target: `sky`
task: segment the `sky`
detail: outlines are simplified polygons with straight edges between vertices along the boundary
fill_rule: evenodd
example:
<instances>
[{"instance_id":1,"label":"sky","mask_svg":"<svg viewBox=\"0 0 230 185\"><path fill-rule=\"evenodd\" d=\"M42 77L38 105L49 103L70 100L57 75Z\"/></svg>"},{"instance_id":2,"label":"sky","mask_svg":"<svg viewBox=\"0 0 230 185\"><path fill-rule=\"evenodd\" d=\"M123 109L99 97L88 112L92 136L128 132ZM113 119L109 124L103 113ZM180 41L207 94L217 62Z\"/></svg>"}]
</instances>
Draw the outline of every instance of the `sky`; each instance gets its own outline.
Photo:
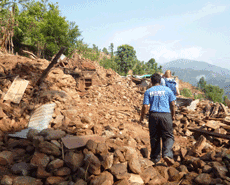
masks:
<instances>
[{"instance_id":1,"label":"sky","mask_svg":"<svg viewBox=\"0 0 230 185\"><path fill-rule=\"evenodd\" d=\"M59 7L62 16L65 16L67 21L73 21L78 25L85 43L89 44L90 48L95 43L101 50L105 47L108 49L111 43L113 43L116 51L118 46L125 44L133 46L136 51L136 55L139 60L146 62L153 57L160 65L180 58L207 62L225 68L230 69L230 2L229 0L195 0L191 1L177 0L146 0L142 1L138 0L57 0L49 0L49 2L58 2Z\"/></svg>"}]
</instances>

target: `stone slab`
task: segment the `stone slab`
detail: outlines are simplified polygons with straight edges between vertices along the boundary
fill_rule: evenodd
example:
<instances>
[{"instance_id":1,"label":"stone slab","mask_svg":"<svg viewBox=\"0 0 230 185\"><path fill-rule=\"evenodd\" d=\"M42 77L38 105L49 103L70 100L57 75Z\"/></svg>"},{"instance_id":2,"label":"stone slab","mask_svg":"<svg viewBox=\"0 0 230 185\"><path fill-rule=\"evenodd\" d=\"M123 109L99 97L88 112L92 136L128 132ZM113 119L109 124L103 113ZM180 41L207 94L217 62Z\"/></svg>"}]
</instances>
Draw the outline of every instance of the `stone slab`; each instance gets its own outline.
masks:
<instances>
[{"instance_id":1,"label":"stone slab","mask_svg":"<svg viewBox=\"0 0 230 185\"><path fill-rule=\"evenodd\" d=\"M65 147L69 149L73 149L78 148L85 146L88 140L92 140L96 142L103 143L105 142L105 138L97 135L87 135L85 136L67 136L63 138L62 137L62 141Z\"/></svg>"}]
</instances>

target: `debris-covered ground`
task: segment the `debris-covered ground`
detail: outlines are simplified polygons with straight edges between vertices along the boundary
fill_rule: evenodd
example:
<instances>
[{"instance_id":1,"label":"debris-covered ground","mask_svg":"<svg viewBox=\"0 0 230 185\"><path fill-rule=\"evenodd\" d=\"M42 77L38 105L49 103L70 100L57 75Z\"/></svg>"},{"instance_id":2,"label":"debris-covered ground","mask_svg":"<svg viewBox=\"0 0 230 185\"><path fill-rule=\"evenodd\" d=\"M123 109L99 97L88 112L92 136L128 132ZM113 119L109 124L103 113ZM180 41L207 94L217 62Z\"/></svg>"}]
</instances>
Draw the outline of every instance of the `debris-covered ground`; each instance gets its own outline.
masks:
<instances>
[{"instance_id":1,"label":"debris-covered ground","mask_svg":"<svg viewBox=\"0 0 230 185\"><path fill-rule=\"evenodd\" d=\"M56 65L49 73L39 88L35 84L50 62L42 59L35 60L20 56L1 54L0 59L0 139L0 174L1 184L11 184L15 185L24 184L79 184L106 185L147 184L151 185L164 184L230 184L230 159L229 140L230 120L229 109L222 104L205 101L193 101L190 107L182 106L178 108L176 119L174 123L175 143L173 148L175 163L172 167L166 166L164 162L154 165L149 159L150 143L147 122L143 125L138 124L140 110L142 105L143 94L138 86L129 78L123 78L113 71L102 68L98 63L83 59L76 55L68 64ZM40 131L31 128L24 139L10 135L27 127L33 114L41 106L56 103L47 129ZM19 103L12 102L12 99L4 100L16 77L29 81ZM95 82L84 90L79 86L78 71L84 69L80 65L91 70L95 70L93 78ZM48 111L37 117L42 120L38 124L44 124L48 120ZM73 69L76 73L65 73L68 67Z\"/></svg>"}]
</instances>

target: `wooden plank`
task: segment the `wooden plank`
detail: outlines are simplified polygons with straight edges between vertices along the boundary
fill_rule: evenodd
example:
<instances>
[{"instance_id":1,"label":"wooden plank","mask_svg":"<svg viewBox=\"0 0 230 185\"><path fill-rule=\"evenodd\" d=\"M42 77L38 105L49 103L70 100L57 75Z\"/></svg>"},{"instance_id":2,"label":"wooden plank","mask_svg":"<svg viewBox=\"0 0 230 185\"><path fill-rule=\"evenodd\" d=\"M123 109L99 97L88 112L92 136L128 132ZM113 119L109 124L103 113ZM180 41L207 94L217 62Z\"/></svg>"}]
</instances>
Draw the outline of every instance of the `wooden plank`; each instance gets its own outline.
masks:
<instances>
[{"instance_id":1,"label":"wooden plank","mask_svg":"<svg viewBox=\"0 0 230 185\"><path fill-rule=\"evenodd\" d=\"M220 103L220 105L223 110L225 115L228 115L228 112L224 104Z\"/></svg>"},{"instance_id":2,"label":"wooden plank","mask_svg":"<svg viewBox=\"0 0 230 185\"><path fill-rule=\"evenodd\" d=\"M79 148L85 146L88 141L88 140L92 140L96 142L104 143L105 142L105 138L97 135L88 135L84 136L67 136L63 138L62 137L62 141L66 148L70 149L74 149Z\"/></svg>"},{"instance_id":3,"label":"wooden plank","mask_svg":"<svg viewBox=\"0 0 230 185\"><path fill-rule=\"evenodd\" d=\"M226 116L228 117L225 117L223 121L224 121L225 124L230 125L230 116Z\"/></svg>"},{"instance_id":4,"label":"wooden plank","mask_svg":"<svg viewBox=\"0 0 230 185\"><path fill-rule=\"evenodd\" d=\"M207 120L211 120L223 122L224 120L224 118L214 118L206 117Z\"/></svg>"},{"instance_id":5,"label":"wooden plank","mask_svg":"<svg viewBox=\"0 0 230 185\"><path fill-rule=\"evenodd\" d=\"M220 123L220 126L227 130L230 130L230 125L224 124L225 123Z\"/></svg>"},{"instance_id":6,"label":"wooden plank","mask_svg":"<svg viewBox=\"0 0 230 185\"><path fill-rule=\"evenodd\" d=\"M3 100L11 100L9 101L19 104L21 100L26 88L28 85L29 81L22 79L17 76L14 80L7 92L6 95L5 95Z\"/></svg>"},{"instance_id":7,"label":"wooden plank","mask_svg":"<svg viewBox=\"0 0 230 185\"><path fill-rule=\"evenodd\" d=\"M211 117L216 117L217 116L220 105L219 103L216 103L212 112L210 116Z\"/></svg>"},{"instance_id":8,"label":"wooden plank","mask_svg":"<svg viewBox=\"0 0 230 185\"><path fill-rule=\"evenodd\" d=\"M214 136L212 137L222 138L230 140L230 136L228 135L216 133L203 130L199 129L191 128L187 128L193 132L195 132L205 135Z\"/></svg>"},{"instance_id":9,"label":"wooden plank","mask_svg":"<svg viewBox=\"0 0 230 185\"><path fill-rule=\"evenodd\" d=\"M211 109L211 105L208 103L205 107L204 111L205 109L205 115L207 118L210 114Z\"/></svg>"},{"instance_id":10,"label":"wooden plank","mask_svg":"<svg viewBox=\"0 0 230 185\"><path fill-rule=\"evenodd\" d=\"M213 129L216 129L220 127L220 122L212 120L208 121L206 122L208 123L205 123L206 126Z\"/></svg>"}]
</instances>

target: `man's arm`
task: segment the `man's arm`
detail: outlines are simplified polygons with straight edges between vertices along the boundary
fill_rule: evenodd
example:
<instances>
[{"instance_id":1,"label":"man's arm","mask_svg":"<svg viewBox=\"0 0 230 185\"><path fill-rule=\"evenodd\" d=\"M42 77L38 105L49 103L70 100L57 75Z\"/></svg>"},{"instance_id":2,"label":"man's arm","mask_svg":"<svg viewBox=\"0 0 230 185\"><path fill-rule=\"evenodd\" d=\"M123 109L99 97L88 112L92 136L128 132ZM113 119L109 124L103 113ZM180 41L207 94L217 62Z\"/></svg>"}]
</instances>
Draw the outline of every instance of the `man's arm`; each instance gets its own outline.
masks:
<instances>
[{"instance_id":1,"label":"man's arm","mask_svg":"<svg viewBox=\"0 0 230 185\"><path fill-rule=\"evenodd\" d=\"M176 92L178 96L180 95L179 86L179 84L176 80Z\"/></svg>"},{"instance_id":2,"label":"man's arm","mask_svg":"<svg viewBox=\"0 0 230 185\"><path fill-rule=\"evenodd\" d=\"M180 93L180 92L178 87L176 87L176 92L179 97Z\"/></svg>"},{"instance_id":3,"label":"man's arm","mask_svg":"<svg viewBox=\"0 0 230 185\"><path fill-rule=\"evenodd\" d=\"M173 101L170 103L170 107L172 118L172 120L175 120L175 101Z\"/></svg>"},{"instance_id":4,"label":"man's arm","mask_svg":"<svg viewBox=\"0 0 230 185\"><path fill-rule=\"evenodd\" d=\"M143 120L146 112L148 108L148 105L143 104L141 112L141 115L139 123L140 123L140 125Z\"/></svg>"}]
</instances>

